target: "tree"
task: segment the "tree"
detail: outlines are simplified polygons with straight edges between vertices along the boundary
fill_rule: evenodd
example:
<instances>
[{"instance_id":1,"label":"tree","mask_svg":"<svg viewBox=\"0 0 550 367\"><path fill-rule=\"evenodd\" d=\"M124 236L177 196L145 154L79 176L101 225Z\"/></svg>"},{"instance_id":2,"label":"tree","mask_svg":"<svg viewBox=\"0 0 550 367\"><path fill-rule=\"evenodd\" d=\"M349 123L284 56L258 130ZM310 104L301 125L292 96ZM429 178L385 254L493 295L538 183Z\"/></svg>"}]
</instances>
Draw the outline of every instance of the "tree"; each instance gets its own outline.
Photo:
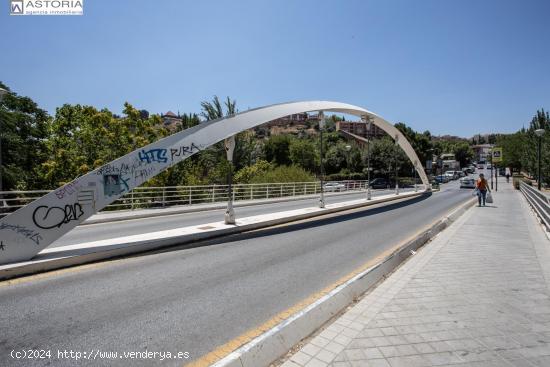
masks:
<instances>
[{"instance_id":1,"label":"tree","mask_svg":"<svg viewBox=\"0 0 550 367\"><path fill-rule=\"evenodd\" d=\"M292 162L290 156L290 147L291 143L294 138L289 135L275 135L265 142L263 149L264 156L266 161L274 163L277 165L290 165Z\"/></svg>"},{"instance_id":2,"label":"tree","mask_svg":"<svg viewBox=\"0 0 550 367\"><path fill-rule=\"evenodd\" d=\"M316 172L319 165L319 155L315 145L312 141L303 139L292 139L289 148L289 157L291 161L294 165L299 165L304 169L310 172Z\"/></svg>"},{"instance_id":3,"label":"tree","mask_svg":"<svg viewBox=\"0 0 550 367\"><path fill-rule=\"evenodd\" d=\"M40 109L32 99L19 96L15 93L11 92L5 95L0 105L0 131L2 142L1 148L2 162L0 169L2 176L2 190L27 189L39 189L43 187L43 183L37 173L37 166L44 162L47 156L43 139L47 136L47 125L49 117L45 110ZM10 91L8 87L0 82L0 87Z\"/></svg>"}]
</instances>

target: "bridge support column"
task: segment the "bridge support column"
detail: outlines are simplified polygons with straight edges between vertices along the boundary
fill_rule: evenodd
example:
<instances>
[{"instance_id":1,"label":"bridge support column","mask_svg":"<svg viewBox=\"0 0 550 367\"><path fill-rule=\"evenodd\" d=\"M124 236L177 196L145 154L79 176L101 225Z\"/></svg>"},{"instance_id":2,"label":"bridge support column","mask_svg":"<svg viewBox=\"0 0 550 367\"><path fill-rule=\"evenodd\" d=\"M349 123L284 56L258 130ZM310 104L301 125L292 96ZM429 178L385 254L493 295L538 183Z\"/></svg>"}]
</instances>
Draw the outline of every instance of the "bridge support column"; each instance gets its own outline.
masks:
<instances>
[{"instance_id":1,"label":"bridge support column","mask_svg":"<svg viewBox=\"0 0 550 367\"><path fill-rule=\"evenodd\" d=\"M225 224L235 224L235 214L233 206L233 190L232 186L233 174L233 156L235 145L235 136L225 139L224 144L229 165L228 180L228 188L227 192L228 196L228 201L227 208L225 214Z\"/></svg>"}]
</instances>

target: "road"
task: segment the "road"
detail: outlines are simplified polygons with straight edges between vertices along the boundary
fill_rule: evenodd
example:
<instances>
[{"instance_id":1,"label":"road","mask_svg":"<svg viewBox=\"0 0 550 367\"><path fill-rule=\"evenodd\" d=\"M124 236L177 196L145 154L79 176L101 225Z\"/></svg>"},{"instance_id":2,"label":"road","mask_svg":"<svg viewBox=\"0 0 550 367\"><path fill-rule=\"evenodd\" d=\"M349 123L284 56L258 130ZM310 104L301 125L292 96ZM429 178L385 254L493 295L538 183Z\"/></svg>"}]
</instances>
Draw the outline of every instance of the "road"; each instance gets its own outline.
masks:
<instances>
[{"instance_id":1,"label":"road","mask_svg":"<svg viewBox=\"0 0 550 367\"><path fill-rule=\"evenodd\" d=\"M121 221L117 222L86 225L79 226L49 246L49 248L58 247L93 241L171 229L214 222L223 221L225 209L196 212ZM303 200L239 207L235 208L237 218L290 210L312 207L318 205L318 198L308 198ZM359 192L342 194L332 193L327 195L325 200L327 204L364 198L366 194L363 190ZM394 190L372 190L373 197L388 194ZM405 189L409 191L413 189Z\"/></svg>"},{"instance_id":2,"label":"road","mask_svg":"<svg viewBox=\"0 0 550 367\"><path fill-rule=\"evenodd\" d=\"M58 359L57 350L78 351L152 351L189 352L191 359L198 358L324 288L346 275L377 255L411 236L424 226L437 219L470 197L470 190L461 190L455 182L443 185L442 191L429 197L379 207L316 221L280 227L247 235L236 235L214 245L190 249L179 249L73 269L17 282L0 284L0 359L2 366L63 366L86 365L92 366L145 365L181 366L186 362L182 360L136 360L120 359L84 360ZM52 359L19 361L8 357L11 350L30 349L51 349Z\"/></svg>"}]
</instances>

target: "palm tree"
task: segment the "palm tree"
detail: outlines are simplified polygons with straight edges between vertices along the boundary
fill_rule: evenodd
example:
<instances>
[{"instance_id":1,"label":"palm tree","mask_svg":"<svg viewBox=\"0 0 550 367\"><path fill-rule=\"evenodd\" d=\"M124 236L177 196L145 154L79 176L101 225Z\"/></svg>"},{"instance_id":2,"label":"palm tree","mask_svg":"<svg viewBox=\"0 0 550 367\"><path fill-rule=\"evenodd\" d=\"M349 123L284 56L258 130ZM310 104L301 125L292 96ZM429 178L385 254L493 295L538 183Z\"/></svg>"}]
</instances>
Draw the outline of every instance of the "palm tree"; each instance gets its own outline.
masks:
<instances>
[{"instance_id":1,"label":"palm tree","mask_svg":"<svg viewBox=\"0 0 550 367\"><path fill-rule=\"evenodd\" d=\"M217 95L215 95L211 101L205 101L201 102L202 111L201 114L207 121L213 120L233 115L237 113L236 104L236 100L231 100L229 96L226 99L225 104L225 113L224 113L222 105Z\"/></svg>"}]
</instances>

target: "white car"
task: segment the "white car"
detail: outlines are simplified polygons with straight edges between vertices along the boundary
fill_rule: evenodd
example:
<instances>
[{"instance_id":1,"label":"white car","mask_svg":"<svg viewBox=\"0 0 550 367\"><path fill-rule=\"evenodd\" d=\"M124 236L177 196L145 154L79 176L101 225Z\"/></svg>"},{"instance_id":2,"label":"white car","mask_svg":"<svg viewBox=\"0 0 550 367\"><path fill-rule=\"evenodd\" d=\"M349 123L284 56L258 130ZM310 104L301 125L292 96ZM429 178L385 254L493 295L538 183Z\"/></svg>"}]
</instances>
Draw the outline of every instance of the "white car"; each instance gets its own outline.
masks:
<instances>
[{"instance_id":1,"label":"white car","mask_svg":"<svg viewBox=\"0 0 550 367\"><path fill-rule=\"evenodd\" d=\"M475 180L472 178L468 177L464 177L460 179L460 188L475 188Z\"/></svg>"},{"instance_id":2,"label":"white car","mask_svg":"<svg viewBox=\"0 0 550 367\"><path fill-rule=\"evenodd\" d=\"M345 191L346 190L346 186L344 184L337 182L329 182L323 185L323 190L326 192Z\"/></svg>"}]
</instances>

